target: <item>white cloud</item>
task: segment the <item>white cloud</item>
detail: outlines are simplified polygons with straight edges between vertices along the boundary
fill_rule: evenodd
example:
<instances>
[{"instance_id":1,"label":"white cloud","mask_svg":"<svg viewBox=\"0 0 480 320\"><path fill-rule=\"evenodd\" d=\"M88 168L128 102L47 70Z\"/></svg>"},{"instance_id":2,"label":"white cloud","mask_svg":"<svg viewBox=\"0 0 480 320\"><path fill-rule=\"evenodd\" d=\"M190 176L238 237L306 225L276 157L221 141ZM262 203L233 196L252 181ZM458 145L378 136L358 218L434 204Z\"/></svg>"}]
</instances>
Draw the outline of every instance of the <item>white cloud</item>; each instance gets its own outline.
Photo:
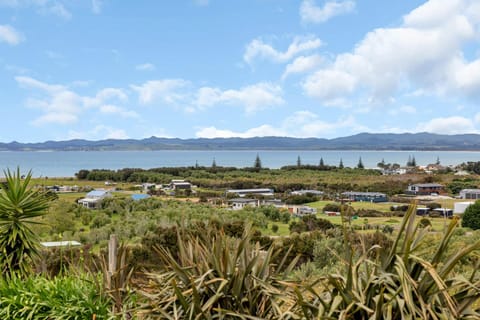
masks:
<instances>
[{"instance_id":1,"label":"white cloud","mask_svg":"<svg viewBox=\"0 0 480 320\"><path fill-rule=\"evenodd\" d=\"M131 85L131 88L136 91L139 95L139 99L140 103L145 104L150 104L154 102L159 101L168 104L174 104L182 101L186 98L184 93L180 91L188 86L189 82L182 79L165 79L163 80L154 80L148 81L143 84L139 86Z\"/></svg>"},{"instance_id":2,"label":"white cloud","mask_svg":"<svg viewBox=\"0 0 480 320\"><path fill-rule=\"evenodd\" d=\"M145 64L140 64L135 66L135 69L139 71L154 71L156 68L154 64L150 63L143 63Z\"/></svg>"},{"instance_id":3,"label":"white cloud","mask_svg":"<svg viewBox=\"0 0 480 320\"><path fill-rule=\"evenodd\" d=\"M358 125L352 116L341 118L336 121L321 120L320 116L309 111L299 111L286 118L278 125L272 125L266 124L255 127L242 132L225 129L220 129L213 126L202 128L196 132L196 138L203 138L236 137L246 138L268 136L279 136L300 137L304 138L311 137L329 136L330 137L337 135L346 129L350 129L359 132L366 131L365 127Z\"/></svg>"},{"instance_id":4,"label":"white cloud","mask_svg":"<svg viewBox=\"0 0 480 320\"><path fill-rule=\"evenodd\" d=\"M247 45L243 58L248 64L252 64L254 60L258 58L272 61L278 63L284 63L290 60L300 53L310 51L319 48L322 44L321 40L312 36L305 37L295 37L285 52L278 51L270 45L264 42L260 39L255 39Z\"/></svg>"},{"instance_id":5,"label":"white cloud","mask_svg":"<svg viewBox=\"0 0 480 320\"><path fill-rule=\"evenodd\" d=\"M41 14L48 15L52 14L67 20L71 19L72 15L65 7L61 1L57 0L0 0L0 6L6 6L16 8L28 7L32 7L37 8L37 12Z\"/></svg>"},{"instance_id":6,"label":"white cloud","mask_svg":"<svg viewBox=\"0 0 480 320\"><path fill-rule=\"evenodd\" d=\"M27 107L40 110L43 114L32 122L35 125L42 125L55 123L63 125L73 123L78 121L80 115L88 110L99 111L102 113L114 114L123 117L137 118L138 114L120 107L112 105L110 102L114 101L122 103L128 100L128 96L122 89L114 88L105 88L97 92L95 96L81 96L64 85L48 84L30 77L22 76L17 76L15 79L20 87L38 92L33 92L35 98L27 98L25 103Z\"/></svg>"},{"instance_id":7,"label":"white cloud","mask_svg":"<svg viewBox=\"0 0 480 320\"><path fill-rule=\"evenodd\" d=\"M476 124L480 124L480 112L476 114L474 118L474 120Z\"/></svg>"},{"instance_id":8,"label":"white cloud","mask_svg":"<svg viewBox=\"0 0 480 320\"><path fill-rule=\"evenodd\" d=\"M140 118L139 114L133 111L127 110L121 107L120 107L113 105L101 105L99 109L101 113L118 115L125 118Z\"/></svg>"},{"instance_id":9,"label":"white cloud","mask_svg":"<svg viewBox=\"0 0 480 320\"><path fill-rule=\"evenodd\" d=\"M296 58L293 62L287 65L281 79L284 79L291 74L299 73L303 73L311 70L321 65L323 61L322 57L317 54L307 56L300 56Z\"/></svg>"},{"instance_id":10,"label":"white cloud","mask_svg":"<svg viewBox=\"0 0 480 320\"><path fill-rule=\"evenodd\" d=\"M95 14L100 14L102 9L102 4L103 6L102 0L92 0L92 12Z\"/></svg>"},{"instance_id":11,"label":"white cloud","mask_svg":"<svg viewBox=\"0 0 480 320\"><path fill-rule=\"evenodd\" d=\"M23 35L16 30L12 27L8 25L0 25L0 42L4 42L10 45L16 45L23 41L24 39Z\"/></svg>"},{"instance_id":12,"label":"white cloud","mask_svg":"<svg viewBox=\"0 0 480 320\"><path fill-rule=\"evenodd\" d=\"M129 137L123 129L117 129L109 126L103 125L98 125L88 131L79 131L71 130L68 135L68 139L84 139L93 140L114 139L128 139Z\"/></svg>"},{"instance_id":13,"label":"white cloud","mask_svg":"<svg viewBox=\"0 0 480 320\"><path fill-rule=\"evenodd\" d=\"M308 95L318 98L326 103L340 99L348 99L360 94L368 101L377 102L387 101L400 90L440 95L452 94L478 98L480 94L480 59L467 61L462 50L464 46L477 41L480 36L480 14L471 8L480 8L475 0L431 0L404 16L402 26L391 28L381 28L371 31L355 47L353 51L337 55L331 64L322 68L303 82L303 88Z\"/></svg>"},{"instance_id":14,"label":"white cloud","mask_svg":"<svg viewBox=\"0 0 480 320\"><path fill-rule=\"evenodd\" d=\"M269 83L258 83L258 84L246 86L237 90L232 89L223 91L217 88L203 87L198 90L194 105L200 108L210 107L219 104L236 105L244 107L247 113L253 113L259 110L270 107L280 105L284 103L282 96L282 90L280 86Z\"/></svg>"},{"instance_id":15,"label":"white cloud","mask_svg":"<svg viewBox=\"0 0 480 320\"><path fill-rule=\"evenodd\" d=\"M335 16L346 14L352 12L355 8L355 1L329 1L325 3L323 7L318 7L314 0L304 0L300 7L300 15L302 22L311 23L322 23L327 21Z\"/></svg>"},{"instance_id":16,"label":"white cloud","mask_svg":"<svg viewBox=\"0 0 480 320\"><path fill-rule=\"evenodd\" d=\"M474 133L478 132L472 120L463 117L457 116L441 118L435 118L425 123L422 123L417 126L417 132L426 132L442 134L453 134Z\"/></svg>"},{"instance_id":17,"label":"white cloud","mask_svg":"<svg viewBox=\"0 0 480 320\"><path fill-rule=\"evenodd\" d=\"M325 70L320 70L308 77L303 84L303 88L309 96L320 98L324 103L326 105L332 106L343 105L346 103L343 97L345 97L353 93L357 84L357 78L350 73L342 70L332 69L323 69Z\"/></svg>"},{"instance_id":18,"label":"white cloud","mask_svg":"<svg viewBox=\"0 0 480 320\"><path fill-rule=\"evenodd\" d=\"M399 107L401 108L391 110L390 109L389 114L394 115L398 115L402 113L410 114L414 114L417 113L417 109L415 107L407 105L403 106Z\"/></svg>"}]
</instances>

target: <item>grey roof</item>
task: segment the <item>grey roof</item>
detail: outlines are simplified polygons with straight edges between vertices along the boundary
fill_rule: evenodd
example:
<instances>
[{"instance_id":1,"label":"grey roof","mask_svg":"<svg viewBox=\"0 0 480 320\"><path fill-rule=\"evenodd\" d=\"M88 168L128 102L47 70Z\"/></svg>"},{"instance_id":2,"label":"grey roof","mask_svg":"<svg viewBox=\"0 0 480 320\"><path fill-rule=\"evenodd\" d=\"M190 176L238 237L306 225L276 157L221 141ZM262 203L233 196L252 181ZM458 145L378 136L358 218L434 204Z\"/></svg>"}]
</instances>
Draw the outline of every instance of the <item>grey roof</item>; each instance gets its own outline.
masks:
<instances>
[{"instance_id":1,"label":"grey roof","mask_svg":"<svg viewBox=\"0 0 480 320\"><path fill-rule=\"evenodd\" d=\"M256 202L259 200L254 199L238 198L233 198L235 199L230 199L229 202L246 203L252 202Z\"/></svg>"},{"instance_id":2,"label":"grey roof","mask_svg":"<svg viewBox=\"0 0 480 320\"><path fill-rule=\"evenodd\" d=\"M478 194L480 193L480 189L464 189L459 192L461 193L473 193Z\"/></svg>"},{"instance_id":3,"label":"grey roof","mask_svg":"<svg viewBox=\"0 0 480 320\"><path fill-rule=\"evenodd\" d=\"M353 196L368 196L381 197L385 197L386 195L387 194L376 192L358 192L350 191L348 192L343 192L342 195Z\"/></svg>"},{"instance_id":4,"label":"grey roof","mask_svg":"<svg viewBox=\"0 0 480 320\"><path fill-rule=\"evenodd\" d=\"M104 196L109 192L105 190L94 190L89 192L88 192L86 196L87 198L100 197Z\"/></svg>"},{"instance_id":5,"label":"grey roof","mask_svg":"<svg viewBox=\"0 0 480 320\"><path fill-rule=\"evenodd\" d=\"M425 188L436 187L443 187L443 185L436 183L420 183L418 184L412 184L411 186L421 187Z\"/></svg>"},{"instance_id":6,"label":"grey roof","mask_svg":"<svg viewBox=\"0 0 480 320\"><path fill-rule=\"evenodd\" d=\"M263 188L258 188L256 189L233 189L227 190L227 193L261 193L259 192L268 193L272 193L273 191L273 189Z\"/></svg>"}]
</instances>

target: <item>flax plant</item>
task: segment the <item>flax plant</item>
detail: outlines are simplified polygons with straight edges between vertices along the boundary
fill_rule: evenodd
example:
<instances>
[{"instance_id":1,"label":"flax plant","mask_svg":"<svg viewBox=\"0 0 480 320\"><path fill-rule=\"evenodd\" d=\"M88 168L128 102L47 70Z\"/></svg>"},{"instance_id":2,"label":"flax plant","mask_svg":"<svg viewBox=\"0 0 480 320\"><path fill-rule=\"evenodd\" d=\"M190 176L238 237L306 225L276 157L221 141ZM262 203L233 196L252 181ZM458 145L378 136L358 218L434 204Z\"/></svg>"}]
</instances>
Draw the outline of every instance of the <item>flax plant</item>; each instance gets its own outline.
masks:
<instances>
[{"instance_id":1,"label":"flax plant","mask_svg":"<svg viewBox=\"0 0 480 320\"><path fill-rule=\"evenodd\" d=\"M164 272L150 275L150 286L141 293L146 301L139 312L146 319L288 319L293 317L294 295L284 280L286 274L290 273L298 260L296 258L287 265L285 259L277 266L273 265L272 260L279 252L272 246L264 252L257 243L252 243L252 231L248 227L241 239L230 238L222 233L212 237L201 238L179 233L178 240L178 259L174 258L171 253L162 248L158 248L158 253L166 267Z\"/></svg>"},{"instance_id":2,"label":"flax plant","mask_svg":"<svg viewBox=\"0 0 480 320\"><path fill-rule=\"evenodd\" d=\"M383 248L377 245L370 248L364 247L359 258L354 258L352 247L349 243L346 229L344 226L344 272L330 275L318 279L312 284L293 287L297 296L297 305L301 308L303 317L309 319L479 319L480 279L475 275L478 264L472 268L472 274L469 278L453 274L453 269L464 258L480 249L480 242L469 245L449 256L444 256L458 222L458 218L453 218L445 229L442 237L435 250L433 257L429 261L420 256L419 248L430 229L419 227L415 221L416 205L411 205L404 217L391 248Z\"/></svg>"}]
</instances>

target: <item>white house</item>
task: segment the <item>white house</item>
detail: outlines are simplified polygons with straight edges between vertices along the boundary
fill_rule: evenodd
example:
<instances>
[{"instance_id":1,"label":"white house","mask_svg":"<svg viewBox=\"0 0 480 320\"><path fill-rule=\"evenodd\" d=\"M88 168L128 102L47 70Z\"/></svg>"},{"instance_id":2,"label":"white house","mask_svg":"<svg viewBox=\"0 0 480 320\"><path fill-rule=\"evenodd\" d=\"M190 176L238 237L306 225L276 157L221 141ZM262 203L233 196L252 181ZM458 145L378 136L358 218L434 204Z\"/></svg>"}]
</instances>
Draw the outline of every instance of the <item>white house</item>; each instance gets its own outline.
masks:
<instances>
[{"instance_id":1,"label":"white house","mask_svg":"<svg viewBox=\"0 0 480 320\"><path fill-rule=\"evenodd\" d=\"M78 200L78 203L87 208L92 209L98 208L102 200L109 197L113 197L110 190L100 189L96 189L86 194L85 198Z\"/></svg>"},{"instance_id":2,"label":"white house","mask_svg":"<svg viewBox=\"0 0 480 320\"><path fill-rule=\"evenodd\" d=\"M273 189L263 188L259 188L255 189L231 189L226 191L226 194L235 194L240 197L244 197L247 195L251 195L272 196L274 195L274 191Z\"/></svg>"},{"instance_id":3,"label":"white house","mask_svg":"<svg viewBox=\"0 0 480 320\"><path fill-rule=\"evenodd\" d=\"M238 198L229 200L229 201L232 210L240 210L248 206L253 207L258 207L260 204L259 200L255 199Z\"/></svg>"},{"instance_id":4,"label":"white house","mask_svg":"<svg viewBox=\"0 0 480 320\"><path fill-rule=\"evenodd\" d=\"M305 195L310 194L316 196L322 196L324 193L322 191L314 190L296 190L298 191L293 191L289 194L294 195Z\"/></svg>"},{"instance_id":5,"label":"white house","mask_svg":"<svg viewBox=\"0 0 480 320\"><path fill-rule=\"evenodd\" d=\"M475 200L480 199L480 189L464 189L459 192L459 194L461 199L471 199Z\"/></svg>"}]
</instances>

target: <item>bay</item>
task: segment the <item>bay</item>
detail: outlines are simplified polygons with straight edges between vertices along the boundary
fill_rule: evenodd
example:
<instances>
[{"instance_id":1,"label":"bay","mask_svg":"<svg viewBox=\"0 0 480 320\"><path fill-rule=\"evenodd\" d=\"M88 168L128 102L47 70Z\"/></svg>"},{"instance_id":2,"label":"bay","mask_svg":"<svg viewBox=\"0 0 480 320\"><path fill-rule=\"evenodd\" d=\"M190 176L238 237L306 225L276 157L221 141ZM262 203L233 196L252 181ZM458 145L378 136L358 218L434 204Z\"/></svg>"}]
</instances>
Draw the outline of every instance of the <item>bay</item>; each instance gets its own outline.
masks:
<instances>
[{"instance_id":1,"label":"bay","mask_svg":"<svg viewBox=\"0 0 480 320\"><path fill-rule=\"evenodd\" d=\"M313 151L285 150L250 150L234 151L222 150L200 151L178 150L164 150L160 151L73 151L33 152L0 152L0 169L15 169L18 165L23 173L31 169L34 177L73 177L75 173L82 169L106 169L143 168L193 166L197 163L201 166L210 166L215 158L216 166L252 167L256 156L259 155L263 166L273 169L288 165L296 165L299 156L302 164L317 165L322 157L325 164L338 166L341 158L345 167L356 167L360 157L366 168L374 168L382 159L387 163L397 163L404 166L410 157L415 157L417 165L424 165L435 163L438 157L442 165L455 165L469 161L480 161L480 152L450 151L407 151L317 150Z\"/></svg>"}]
</instances>

